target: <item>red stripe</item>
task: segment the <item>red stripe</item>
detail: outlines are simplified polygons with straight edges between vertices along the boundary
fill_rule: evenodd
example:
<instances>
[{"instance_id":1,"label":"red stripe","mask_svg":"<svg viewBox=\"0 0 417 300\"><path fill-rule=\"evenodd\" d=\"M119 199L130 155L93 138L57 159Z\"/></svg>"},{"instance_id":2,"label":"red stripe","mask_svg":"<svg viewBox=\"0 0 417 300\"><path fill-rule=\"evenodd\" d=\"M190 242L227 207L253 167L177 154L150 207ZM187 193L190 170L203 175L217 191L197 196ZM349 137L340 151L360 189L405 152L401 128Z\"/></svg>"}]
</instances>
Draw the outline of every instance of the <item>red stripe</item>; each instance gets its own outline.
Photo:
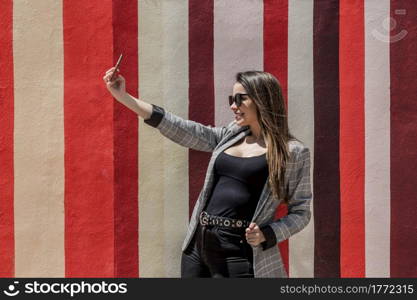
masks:
<instances>
[{"instance_id":1,"label":"red stripe","mask_svg":"<svg viewBox=\"0 0 417 300\"><path fill-rule=\"evenodd\" d=\"M114 101L114 134L115 184L114 188L115 210L115 277L138 277L138 176L138 118L136 114L117 101ZM138 97L138 5L136 0L113 0L113 27L114 49L113 56L115 64L121 52L124 56L120 69L126 79L128 92L133 96Z\"/></svg>"},{"instance_id":2,"label":"red stripe","mask_svg":"<svg viewBox=\"0 0 417 300\"><path fill-rule=\"evenodd\" d=\"M339 127L339 33L339 0L330 0L324 1L316 0L314 4L314 56L314 167L313 171L315 246L314 252L314 277L340 277L340 185L339 150L340 146L339 139L340 132Z\"/></svg>"},{"instance_id":3,"label":"red stripe","mask_svg":"<svg viewBox=\"0 0 417 300\"><path fill-rule=\"evenodd\" d=\"M339 66L340 80L340 175L341 211L341 244L340 249L341 277L365 277L365 234L364 203L364 174L365 170L364 129L364 0L341 0L340 5Z\"/></svg>"},{"instance_id":4,"label":"red stripe","mask_svg":"<svg viewBox=\"0 0 417 300\"><path fill-rule=\"evenodd\" d=\"M282 88L285 101L287 106L288 68L288 0L277 1L271 0L264 0L264 70L276 76L280 83ZM287 273L289 273L289 260L288 239L278 244ZM286 205L280 204L277 209L276 218L284 217L288 213Z\"/></svg>"},{"instance_id":5,"label":"red stripe","mask_svg":"<svg viewBox=\"0 0 417 300\"><path fill-rule=\"evenodd\" d=\"M111 277L115 276L114 263L114 216L113 199L114 195L113 140L113 99L106 90L102 80L103 73L113 62L112 1L94 0L89 1L77 0L63 0L64 53L64 112L65 134L65 266L66 277Z\"/></svg>"},{"instance_id":6,"label":"red stripe","mask_svg":"<svg viewBox=\"0 0 417 300\"><path fill-rule=\"evenodd\" d=\"M416 198L417 174L417 78L417 1L391 0L391 16L397 23L391 32L390 60L391 88L391 200L391 277L417 277L417 224L416 220L417 212ZM407 33L403 38L402 33Z\"/></svg>"},{"instance_id":7,"label":"red stripe","mask_svg":"<svg viewBox=\"0 0 417 300\"><path fill-rule=\"evenodd\" d=\"M209 124L214 125L215 121L214 116L215 107L213 57L213 52L214 46L213 37L214 15L213 16L214 7L213 0L203 0L201 1L189 1L189 119L208 125ZM200 152L190 149L189 152L189 211L190 217L196 201L202 188L211 153ZM204 105L201 105L203 100Z\"/></svg>"},{"instance_id":8,"label":"red stripe","mask_svg":"<svg viewBox=\"0 0 417 300\"><path fill-rule=\"evenodd\" d=\"M15 257L14 240L14 167L13 163L14 141L13 137L14 125L14 89L13 66L13 4L11 0L0 1L0 101L0 184L0 277L14 277L14 261Z\"/></svg>"}]
</instances>

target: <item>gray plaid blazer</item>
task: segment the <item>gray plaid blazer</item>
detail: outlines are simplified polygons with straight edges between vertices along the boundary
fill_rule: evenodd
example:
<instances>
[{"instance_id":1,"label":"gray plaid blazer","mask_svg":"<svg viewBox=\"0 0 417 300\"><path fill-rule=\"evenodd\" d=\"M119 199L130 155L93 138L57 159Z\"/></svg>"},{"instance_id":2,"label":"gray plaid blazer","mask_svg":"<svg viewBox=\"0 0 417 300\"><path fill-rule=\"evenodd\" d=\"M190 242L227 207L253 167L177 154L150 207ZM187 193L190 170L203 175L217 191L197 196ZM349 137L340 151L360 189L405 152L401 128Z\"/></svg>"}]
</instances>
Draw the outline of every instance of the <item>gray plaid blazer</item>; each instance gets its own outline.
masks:
<instances>
[{"instance_id":1,"label":"gray plaid blazer","mask_svg":"<svg viewBox=\"0 0 417 300\"><path fill-rule=\"evenodd\" d=\"M194 208L188 227L188 231L182 246L182 252L187 248L195 232L199 220L199 216L213 187L214 172L213 168L215 160L220 153L250 133L250 126L238 126L234 120L226 126L218 127L207 126L194 121L184 119L154 104L151 118L143 121L158 129L161 134L179 145L199 151L212 152L205 178L204 184ZM311 217L310 204L313 196L311 191L310 176L310 154L309 149L296 139L289 142L290 158L286 170L284 186L286 194L289 200L287 215L275 220L276 209L282 199L274 198L267 182L264 187L252 219L260 227L268 225L272 228L276 238L276 243L283 241L300 231L309 223ZM260 246L252 246L254 274L256 278L267 277L288 277L278 246L266 248Z\"/></svg>"}]
</instances>

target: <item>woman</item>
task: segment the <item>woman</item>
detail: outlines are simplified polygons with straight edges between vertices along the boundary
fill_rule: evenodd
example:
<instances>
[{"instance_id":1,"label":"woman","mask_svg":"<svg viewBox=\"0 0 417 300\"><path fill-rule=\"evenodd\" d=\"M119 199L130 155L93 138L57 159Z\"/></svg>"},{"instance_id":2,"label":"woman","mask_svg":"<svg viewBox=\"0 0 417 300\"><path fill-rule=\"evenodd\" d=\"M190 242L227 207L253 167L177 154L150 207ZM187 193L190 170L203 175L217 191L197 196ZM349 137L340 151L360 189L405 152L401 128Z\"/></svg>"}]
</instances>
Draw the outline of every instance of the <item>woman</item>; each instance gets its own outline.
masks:
<instances>
[{"instance_id":1,"label":"woman","mask_svg":"<svg viewBox=\"0 0 417 300\"><path fill-rule=\"evenodd\" d=\"M114 68L110 68L103 78L110 93L119 101L134 111L143 118L145 123L156 128L166 137L182 146L201 151L212 152L203 188L195 205L182 248L181 277L288 277L277 244L303 229L308 223L311 217L310 208L312 197L310 182L310 156L309 149L291 135L288 128L284 101L278 80L272 75L266 72L254 71L241 72L236 75L236 82L233 87L233 93L229 98L229 105L235 116L235 120L222 127L207 126L190 120L185 120L160 107L135 98L126 93L124 77L119 74L110 80ZM276 208L282 201L288 205L288 214L275 221Z\"/></svg>"}]
</instances>

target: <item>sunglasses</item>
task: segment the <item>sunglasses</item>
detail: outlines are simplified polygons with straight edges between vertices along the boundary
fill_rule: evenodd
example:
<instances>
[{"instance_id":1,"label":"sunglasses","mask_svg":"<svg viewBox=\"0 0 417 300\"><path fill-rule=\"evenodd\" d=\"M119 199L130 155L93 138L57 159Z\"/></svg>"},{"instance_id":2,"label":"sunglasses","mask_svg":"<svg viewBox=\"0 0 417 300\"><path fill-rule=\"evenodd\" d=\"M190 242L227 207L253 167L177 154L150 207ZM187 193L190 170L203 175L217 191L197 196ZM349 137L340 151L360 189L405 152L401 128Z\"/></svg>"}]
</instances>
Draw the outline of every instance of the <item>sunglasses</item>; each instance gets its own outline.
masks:
<instances>
[{"instance_id":1,"label":"sunglasses","mask_svg":"<svg viewBox=\"0 0 417 300\"><path fill-rule=\"evenodd\" d=\"M243 99L243 96L247 96L249 94L242 94L238 93L233 96L231 94L229 97L229 103L230 107L235 101L237 107L239 107L245 99Z\"/></svg>"}]
</instances>

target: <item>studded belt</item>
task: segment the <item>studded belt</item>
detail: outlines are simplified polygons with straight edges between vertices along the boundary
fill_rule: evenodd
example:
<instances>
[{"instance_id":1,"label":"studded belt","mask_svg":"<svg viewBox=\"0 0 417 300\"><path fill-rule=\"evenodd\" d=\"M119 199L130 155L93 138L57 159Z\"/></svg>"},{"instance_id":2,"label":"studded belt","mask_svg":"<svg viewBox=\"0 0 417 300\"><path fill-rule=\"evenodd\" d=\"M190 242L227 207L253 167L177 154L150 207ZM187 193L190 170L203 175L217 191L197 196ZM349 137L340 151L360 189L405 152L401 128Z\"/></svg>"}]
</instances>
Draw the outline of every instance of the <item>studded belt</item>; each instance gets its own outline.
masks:
<instances>
[{"instance_id":1,"label":"studded belt","mask_svg":"<svg viewBox=\"0 0 417 300\"><path fill-rule=\"evenodd\" d=\"M201 213L199 217L200 223L202 225L210 225L222 227L233 228L244 228L249 227L250 223L249 221L245 220L234 219L230 218L217 216L209 215L206 211L201 212Z\"/></svg>"}]
</instances>

